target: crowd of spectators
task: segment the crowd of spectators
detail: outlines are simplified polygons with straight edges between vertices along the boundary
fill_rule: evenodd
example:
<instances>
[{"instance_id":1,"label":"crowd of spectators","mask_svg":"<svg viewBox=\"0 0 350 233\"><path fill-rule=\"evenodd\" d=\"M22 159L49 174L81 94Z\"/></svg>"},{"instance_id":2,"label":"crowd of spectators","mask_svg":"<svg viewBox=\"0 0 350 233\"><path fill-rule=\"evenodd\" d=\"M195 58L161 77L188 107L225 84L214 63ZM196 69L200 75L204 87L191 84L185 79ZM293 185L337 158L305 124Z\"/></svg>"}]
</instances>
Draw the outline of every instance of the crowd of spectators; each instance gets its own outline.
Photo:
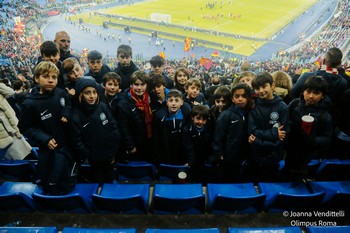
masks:
<instances>
[{"instance_id":1,"label":"crowd of spectators","mask_svg":"<svg viewBox=\"0 0 350 233\"><path fill-rule=\"evenodd\" d=\"M39 56L38 50L38 46L41 42L41 37L35 35L29 38L22 33L15 33L13 30L15 24L14 20L14 16L20 16L23 23L37 13L33 9L24 7L29 4L41 6L34 1L29 0L21 1L5 1L0 11L2 26L0 46L0 59L7 59L1 66L1 78L16 79L18 73L27 74L31 74ZM292 75L295 73L300 73L300 68L314 70L314 59L323 54L327 48L334 47L338 47L343 44L350 33L349 18L350 0L342 0L338 11L339 13L337 18L333 18L324 30L309 41L308 40L300 47L294 51L284 53L279 55L276 59L257 62L248 61L253 71L258 72L264 71L271 72L278 70L284 71ZM238 58L230 59L217 59L209 70L206 70L200 63L198 59L187 58L182 60L167 60L167 71L171 73L180 65L186 65L195 77L205 77L205 73L216 73L229 79L234 78L240 71L240 66L244 61ZM112 68L116 66L117 62L115 57L106 57L104 62ZM146 71L149 63L143 59L141 60L134 59L138 66ZM48 4L64 4L64 1L44 1ZM70 4L75 1L69 1ZM87 67L84 63L83 66Z\"/></svg>"}]
</instances>

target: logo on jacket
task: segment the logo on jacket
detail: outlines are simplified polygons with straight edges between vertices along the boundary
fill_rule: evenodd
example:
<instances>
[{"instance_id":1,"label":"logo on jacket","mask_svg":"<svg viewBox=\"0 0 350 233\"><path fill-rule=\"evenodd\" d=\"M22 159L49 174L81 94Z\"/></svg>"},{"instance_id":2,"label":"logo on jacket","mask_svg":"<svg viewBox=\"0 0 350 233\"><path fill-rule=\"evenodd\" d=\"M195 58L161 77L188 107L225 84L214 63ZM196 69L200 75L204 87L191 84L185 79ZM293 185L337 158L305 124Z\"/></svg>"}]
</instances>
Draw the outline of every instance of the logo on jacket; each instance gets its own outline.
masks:
<instances>
[{"instance_id":1,"label":"logo on jacket","mask_svg":"<svg viewBox=\"0 0 350 233\"><path fill-rule=\"evenodd\" d=\"M60 103L62 107L63 106L64 108L65 104L65 100L62 96L60 99Z\"/></svg>"},{"instance_id":2,"label":"logo on jacket","mask_svg":"<svg viewBox=\"0 0 350 233\"><path fill-rule=\"evenodd\" d=\"M102 122L102 125L104 125L108 123L108 120L105 114L105 113L102 112L100 115L100 118Z\"/></svg>"},{"instance_id":3,"label":"logo on jacket","mask_svg":"<svg viewBox=\"0 0 350 233\"><path fill-rule=\"evenodd\" d=\"M272 112L270 115L270 119L269 123L272 124L278 123L277 122L279 118L279 116L278 112Z\"/></svg>"}]
</instances>

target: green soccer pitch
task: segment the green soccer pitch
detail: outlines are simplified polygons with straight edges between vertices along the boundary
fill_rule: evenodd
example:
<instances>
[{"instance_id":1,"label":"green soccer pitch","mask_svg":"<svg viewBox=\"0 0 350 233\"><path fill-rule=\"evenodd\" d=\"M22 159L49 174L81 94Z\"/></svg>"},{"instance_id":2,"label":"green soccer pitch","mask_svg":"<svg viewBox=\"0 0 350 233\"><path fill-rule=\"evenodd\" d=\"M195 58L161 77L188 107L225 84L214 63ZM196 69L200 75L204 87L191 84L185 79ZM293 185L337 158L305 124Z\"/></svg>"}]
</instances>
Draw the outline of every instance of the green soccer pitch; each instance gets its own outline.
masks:
<instances>
[{"instance_id":1,"label":"green soccer pitch","mask_svg":"<svg viewBox=\"0 0 350 233\"><path fill-rule=\"evenodd\" d=\"M210 30L235 34L243 36L266 39L271 37L298 16L318 1L316 0L233 0L216 0L212 1L208 0L146 0L141 2L100 10L98 12L135 18L150 20L152 13L167 14L171 16L171 23L179 25L195 27ZM197 32L185 31L181 28L177 28L169 27L130 20L122 20L123 24L155 30L159 32L166 32L214 42L227 46L233 46L234 49L230 52L248 56L254 52L252 43L258 48L268 41L252 41L248 39L236 39ZM109 21L121 23L121 20L94 16L90 19L88 13L71 17L74 21L83 18L85 22L101 25L103 21ZM210 9L206 3L216 3L214 7ZM163 38L172 39L177 38L165 37ZM222 47L217 47L217 49L222 49Z\"/></svg>"}]
</instances>

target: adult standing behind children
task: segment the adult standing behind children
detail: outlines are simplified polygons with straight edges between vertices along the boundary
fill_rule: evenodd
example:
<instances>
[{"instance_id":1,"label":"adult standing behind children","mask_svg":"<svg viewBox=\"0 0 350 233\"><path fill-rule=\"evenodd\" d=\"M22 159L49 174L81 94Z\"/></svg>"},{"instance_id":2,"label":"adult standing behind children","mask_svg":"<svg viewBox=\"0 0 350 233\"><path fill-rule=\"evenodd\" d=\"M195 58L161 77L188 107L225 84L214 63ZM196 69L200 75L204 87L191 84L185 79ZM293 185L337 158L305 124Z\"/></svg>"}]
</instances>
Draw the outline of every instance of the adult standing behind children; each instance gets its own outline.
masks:
<instances>
[{"instance_id":1,"label":"adult standing behind children","mask_svg":"<svg viewBox=\"0 0 350 233\"><path fill-rule=\"evenodd\" d=\"M123 91L129 88L130 88L130 78L133 73L140 69L133 63L132 58L132 49L129 45L125 45L123 44L119 46L118 45L117 54L117 58L118 62L117 66L114 71L116 73L121 77L121 81L120 88Z\"/></svg>"},{"instance_id":2,"label":"adult standing behind children","mask_svg":"<svg viewBox=\"0 0 350 233\"><path fill-rule=\"evenodd\" d=\"M99 51L93 50L94 51L90 51L87 56L88 62L89 71L84 75L93 77L96 81L97 83L101 84L103 81L103 76L107 73L111 71L109 67L105 64L104 65L102 59L102 55Z\"/></svg>"},{"instance_id":3,"label":"adult standing behind children","mask_svg":"<svg viewBox=\"0 0 350 233\"><path fill-rule=\"evenodd\" d=\"M20 130L33 142L39 147L40 151L38 161L38 176L35 182L42 187L44 191L50 194L57 195L68 193L74 187L76 180L76 163L73 158L66 136L65 127L71 115L72 109L70 105L70 100L67 93L63 90L55 87L57 86L59 70L52 62L47 62L43 61L38 64L34 72L34 77L37 85L26 98L23 104L23 110L19 125Z\"/></svg>"},{"instance_id":4,"label":"adult standing behind children","mask_svg":"<svg viewBox=\"0 0 350 233\"><path fill-rule=\"evenodd\" d=\"M248 160L251 174L255 181L272 181L276 179L279 166L279 162L283 159L284 151L284 141L289 131L288 120L288 107L279 96L273 94L274 85L272 75L266 72L261 72L252 80L252 85L258 96L256 100L255 106L249 114L248 127L249 143L251 144L252 150L251 156Z\"/></svg>"},{"instance_id":5,"label":"adult standing behind children","mask_svg":"<svg viewBox=\"0 0 350 233\"><path fill-rule=\"evenodd\" d=\"M74 57L78 60L80 59L72 54L71 55L70 48L71 40L69 34L65 31L58 31L60 32L56 32L54 42L58 45L60 52L60 61L62 62L66 59L70 57Z\"/></svg>"}]
</instances>

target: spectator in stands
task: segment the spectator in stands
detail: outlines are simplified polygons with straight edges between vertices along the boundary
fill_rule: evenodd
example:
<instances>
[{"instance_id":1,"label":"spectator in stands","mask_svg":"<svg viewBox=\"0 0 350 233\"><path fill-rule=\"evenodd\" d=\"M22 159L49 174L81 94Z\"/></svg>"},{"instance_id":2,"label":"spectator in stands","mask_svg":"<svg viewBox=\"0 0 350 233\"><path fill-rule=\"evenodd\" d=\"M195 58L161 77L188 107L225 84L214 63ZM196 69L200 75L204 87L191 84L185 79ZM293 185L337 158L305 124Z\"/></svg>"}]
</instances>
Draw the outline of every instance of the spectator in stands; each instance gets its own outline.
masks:
<instances>
[{"instance_id":1,"label":"spectator in stands","mask_svg":"<svg viewBox=\"0 0 350 233\"><path fill-rule=\"evenodd\" d=\"M153 117L150 105L150 98L147 89L147 85L149 78L148 74L142 71L135 71L131 77L131 87L126 90L126 98L121 100L118 105L118 117L120 124L120 129L123 143L122 148L127 154L122 156L128 160L136 160L153 161L152 154L153 156L152 133L152 129L151 125Z\"/></svg>"},{"instance_id":2,"label":"spectator in stands","mask_svg":"<svg viewBox=\"0 0 350 233\"><path fill-rule=\"evenodd\" d=\"M240 175L242 161L247 160L250 150L250 146L247 140L248 137L247 132L247 120L249 112L251 109L251 91L248 85L244 84L238 84L232 88L230 95L232 103L227 109L222 112L216 122L216 125L213 137L212 145L213 153L209 160L211 164L220 164L220 174L219 176L223 182L233 182L243 178Z\"/></svg>"},{"instance_id":3,"label":"spectator in stands","mask_svg":"<svg viewBox=\"0 0 350 233\"><path fill-rule=\"evenodd\" d=\"M340 99L343 94L347 88L347 81L343 77L338 74L336 67L340 65L342 60L342 52L337 48L330 48L324 56L320 69L315 72L307 72L301 75L295 84L292 89L292 94L294 98L298 98L302 92L304 84L307 78L314 75L321 76L325 78L328 84L328 92L326 93L330 98L334 105L337 106Z\"/></svg>"},{"instance_id":4,"label":"spectator in stands","mask_svg":"<svg viewBox=\"0 0 350 233\"><path fill-rule=\"evenodd\" d=\"M186 82L185 87L186 94L183 95L183 100L190 105L191 108L196 105L200 105L199 104L208 106L209 107L207 104L207 102L204 96L200 91L202 87L202 84L199 79L195 78L191 78Z\"/></svg>"},{"instance_id":5,"label":"spectator in stands","mask_svg":"<svg viewBox=\"0 0 350 233\"><path fill-rule=\"evenodd\" d=\"M192 108L191 113L191 119L189 123L184 126L183 133L183 144L188 164L191 170L192 182L202 182L204 177L208 175L203 173L203 168L205 163L208 159L211 154L211 145L213 130L213 124L211 124L209 116L209 109L205 106L201 105L197 105Z\"/></svg>"},{"instance_id":6,"label":"spectator in stands","mask_svg":"<svg viewBox=\"0 0 350 233\"><path fill-rule=\"evenodd\" d=\"M156 112L153 123L154 134L154 138L156 149L156 158L157 163L163 163L177 165L181 165L188 164L187 158L185 154L184 147L179 145L182 145L183 137L183 127L189 120L191 110L188 104L183 102L181 92L177 90L171 90L168 94L165 106Z\"/></svg>"},{"instance_id":7,"label":"spectator in stands","mask_svg":"<svg viewBox=\"0 0 350 233\"><path fill-rule=\"evenodd\" d=\"M20 119L21 114L22 110L22 104L25 98L25 97L28 93L28 91L24 89L24 84L22 81L18 80L13 83L13 88L15 92L14 95L7 97L7 100L15 112L17 118Z\"/></svg>"},{"instance_id":8,"label":"spectator in stands","mask_svg":"<svg viewBox=\"0 0 350 233\"><path fill-rule=\"evenodd\" d=\"M238 77L237 76L233 82L233 86L237 84L238 83L242 83L247 84L253 91L252 87L252 83L251 85L253 78L254 80L255 74L249 71L245 71L245 72L240 73Z\"/></svg>"},{"instance_id":9,"label":"spectator in stands","mask_svg":"<svg viewBox=\"0 0 350 233\"><path fill-rule=\"evenodd\" d=\"M64 82L63 73L62 62L58 59L60 59L60 52L58 47L57 44L52 41L45 41L45 42L41 44L40 48L41 58L42 56L42 61L49 61L56 65L56 66L59 70L57 87L64 89Z\"/></svg>"},{"instance_id":10,"label":"spectator in stands","mask_svg":"<svg viewBox=\"0 0 350 233\"><path fill-rule=\"evenodd\" d=\"M123 45L123 44L118 46L117 53L117 58L118 62L117 66L114 71L116 73L121 77L121 84L120 89L123 91L129 88L130 88L130 78L133 73L139 69L134 63L132 60L132 48L128 45Z\"/></svg>"},{"instance_id":11,"label":"spectator in stands","mask_svg":"<svg viewBox=\"0 0 350 233\"><path fill-rule=\"evenodd\" d=\"M74 152L78 154L83 162L87 160L91 166L91 182L102 184L105 183L112 183L115 179L114 167L115 157L119 149L121 139L118 126L108 107L104 102L100 101L101 98L98 94L98 84L92 79L78 79L76 86L76 93L75 97L78 104L74 110L73 116L70 125L70 138Z\"/></svg>"},{"instance_id":12,"label":"spectator in stands","mask_svg":"<svg viewBox=\"0 0 350 233\"><path fill-rule=\"evenodd\" d=\"M164 77L166 83L165 87L169 89L171 89L174 87L174 83L173 82L163 70L164 70L165 60L161 56L157 55L158 56L153 56L150 60L150 62L152 70L151 72L155 73L160 74Z\"/></svg>"},{"instance_id":13,"label":"spectator in stands","mask_svg":"<svg viewBox=\"0 0 350 233\"><path fill-rule=\"evenodd\" d=\"M185 89L184 87L187 81L190 77L190 75L186 68L180 67L175 71L174 78L174 88L178 90L184 94L185 93Z\"/></svg>"},{"instance_id":14,"label":"spectator in stands","mask_svg":"<svg viewBox=\"0 0 350 233\"><path fill-rule=\"evenodd\" d=\"M151 100L151 108L153 113L157 112L160 109L165 106L166 106L167 95L169 91L165 86L165 80L163 76L159 74L151 73L149 83L148 83Z\"/></svg>"},{"instance_id":15,"label":"spectator in stands","mask_svg":"<svg viewBox=\"0 0 350 233\"><path fill-rule=\"evenodd\" d=\"M214 94L215 90L221 85L220 79L218 75L216 75L211 78L211 85L205 89L204 95L205 93L205 98L207 99L209 107L213 107L211 106L215 105Z\"/></svg>"},{"instance_id":16,"label":"spectator in stands","mask_svg":"<svg viewBox=\"0 0 350 233\"><path fill-rule=\"evenodd\" d=\"M276 179L279 166L279 162L283 159L284 151L284 140L289 131L288 120L288 108L287 106L280 97L273 94L274 85L272 75L266 72L258 74L252 81L252 85L258 95L255 106L249 115L248 128L249 142L252 148L252 155L248 162L251 174L255 181L269 181Z\"/></svg>"},{"instance_id":17,"label":"spectator in stands","mask_svg":"<svg viewBox=\"0 0 350 233\"><path fill-rule=\"evenodd\" d=\"M88 62L89 71L84 75L93 77L96 81L97 83L101 84L102 82L103 76L107 73L111 71L109 67L107 65L103 64L102 58L102 54L99 52L95 50L91 51L90 51L87 56Z\"/></svg>"},{"instance_id":18,"label":"spectator in stands","mask_svg":"<svg viewBox=\"0 0 350 233\"><path fill-rule=\"evenodd\" d=\"M292 84L292 80L290 76L286 73L282 71L277 71L273 73L272 74L272 78L273 76L275 86L274 90L275 94L282 98L284 102L288 105L293 98L291 94Z\"/></svg>"},{"instance_id":19,"label":"spectator in stands","mask_svg":"<svg viewBox=\"0 0 350 233\"><path fill-rule=\"evenodd\" d=\"M64 129L64 127L70 118L72 110L67 93L61 89L57 88L59 69L51 62L44 61L39 63L35 69L34 77L37 84L38 84L26 98L23 103L23 109L20 121L19 128L40 150L37 169L38 173L38 179L34 182L43 187L44 192L54 195L58 195L65 194L72 190L75 184L76 172L76 163L73 158Z\"/></svg>"},{"instance_id":20,"label":"spectator in stands","mask_svg":"<svg viewBox=\"0 0 350 233\"><path fill-rule=\"evenodd\" d=\"M121 84L122 81L120 76L114 72L109 72L104 75L103 80L103 85L105 88L104 93L104 97L105 97L113 115L117 120L117 116L118 104L124 97L124 93L122 93L120 88Z\"/></svg>"},{"instance_id":21,"label":"spectator in stands","mask_svg":"<svg viewBox=\"0 0 350 233\"><path fill-rule=\"evenodd\" d=\"M329 106L331 103L329 98L325 94L327 91L327 82L322 76L310 76L306 81L304 85L304 90L300 98L296 99L291 102L289 107L290 125L290 131L286 147L285 169L286 179L294 181L301 181L307 173L307 165L311 159L319 159L326 158L329 147L330 147L333 133L331 116L328 112ZM304 130L302 127L302 117L306 115L310 116L314 118L313 124L311 130Z\"/></svg>"},{"instance_id":22,"label":"spectator in stands","mask_svg":"<svg viewBox=\"0 0 350 233\"><path fill-rule=\"evenodd\" d=\"M70 37L68 33L64 31L58 31L60 32L56 32L54 42L57 43L58 46L60 51L60 59L58 59L62 62L66 59L70 57L74 57L78 60L79 60L78 57L75 56L71 54L70 49L70 44L71 42Z\"/></svg>"},{"instance_id":23,"label":"spectator in stands","mask_svg":"<svg viewBox=\"0 0 350 233\"><path fill-rule=\"evenodd\" d=\"M231 93L230 89L226 86L219 86L215 91L213 96L215 104L210 108L210 114L211 120L215 123L221 113L227 108L228 108L232 101L231 100Z\"/></svg>"}]
</instances>

